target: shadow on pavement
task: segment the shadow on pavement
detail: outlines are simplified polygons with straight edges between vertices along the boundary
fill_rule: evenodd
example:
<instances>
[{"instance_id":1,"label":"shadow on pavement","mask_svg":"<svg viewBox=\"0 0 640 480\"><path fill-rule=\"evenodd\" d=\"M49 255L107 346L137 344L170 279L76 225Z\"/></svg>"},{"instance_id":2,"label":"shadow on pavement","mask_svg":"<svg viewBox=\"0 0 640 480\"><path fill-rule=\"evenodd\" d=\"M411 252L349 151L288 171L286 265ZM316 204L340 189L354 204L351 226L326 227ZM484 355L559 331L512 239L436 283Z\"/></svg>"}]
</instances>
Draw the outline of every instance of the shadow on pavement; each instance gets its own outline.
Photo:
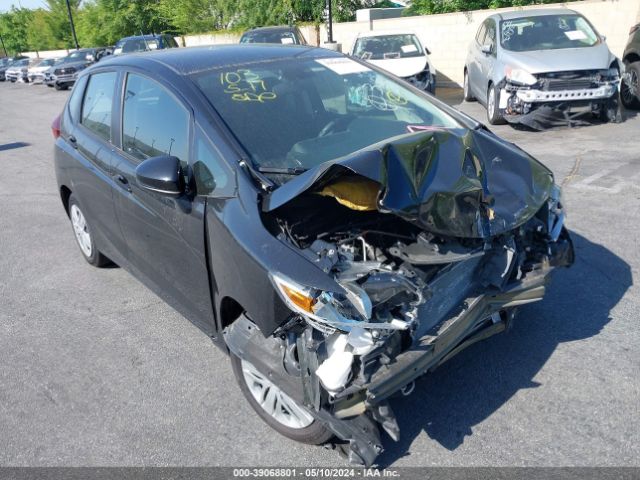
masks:
<instances>
[{"instance_id":1,"label":"shadow on pavement","mask_svg":"<svg viewBox=\"0 0 640 480\"><path fill-rule=\"evenodd\" d=\"M21 142L11 142L13 143L1 144L0 145L0 151L2 151L20 148L25 147L30 145L29 143Z\"/></svg>"},{"instance_id":2,"label":"shadow on pavement","mask_svg":"<svg viewBox=\"0 0 640 480\"><path fill-rule=\"evenodd\" d=\"M573 238L576 251L576 263L569 269L560 270L552 281L542 302L523 307L510 330L471 347L418 382L412 395L392 400L391 405L397 417L401 438L397 444L384 435L385 452L378 458L378 466L386 467L407 454L414 439L423 431L432 439L449 450L456 450L464 441L465 437L473 435L473 427L490 416L521 389L536 388L540 385L533 379L560 343L584 339L597 335L610 320L610 311L618 303L632 283L631 268L626 262L602 246L574 233Z\"/></svg>"}]
</instances>

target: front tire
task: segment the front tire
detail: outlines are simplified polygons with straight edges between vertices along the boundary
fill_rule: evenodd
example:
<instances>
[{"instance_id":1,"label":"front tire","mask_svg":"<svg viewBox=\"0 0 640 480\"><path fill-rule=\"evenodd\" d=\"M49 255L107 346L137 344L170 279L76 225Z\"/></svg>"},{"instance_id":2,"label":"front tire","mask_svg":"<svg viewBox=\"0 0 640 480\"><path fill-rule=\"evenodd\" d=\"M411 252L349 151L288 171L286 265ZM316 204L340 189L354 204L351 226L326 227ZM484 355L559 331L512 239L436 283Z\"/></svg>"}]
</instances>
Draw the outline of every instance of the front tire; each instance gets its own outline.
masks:
<instances>
[{"instance_id":1,"label":"front tire","mask_svg":"<svg viewBox=\"0 0 640 480\"><path fill-rule=\"evenodd\" d=\"M503 118L499 108L500 94L500 90L494 85L490 85L487 94L487 118L490 124L495 125L504 124L505 122L504 118Z\"/></svg>"},{"instance_id":2,"label":"front tire","mask_svg":"<svg viewBox=\"0 0 640 480\"><path fill-rule=\"evenodd\" d=\"M332 432L314 418L305 407L299 405L253 366L250 362L242 359L230 352L230 357L234 375L243 394L256 413L272 428L286 437L305 444L320 445L326 443L334 436Z\"/></svg>"},{"instance_id":3,"label":"front tire","mask_svg":"<svg viewBox=\"0 0 640 480\"><path fill-rule=\"evenodd\" d=\"M100 268L111 264L112 262L97 249L94 238L88 221L75 196L72 194L69 198L69 215L76 240L82 254L86 261L92 265Z\"/></svg>"},{"instance_id":4,"label":"front tire","mask_svg":"<svg viewBox=\"0 0 640 480\"><path fill-rule=\"evenodd\" d=\"M627 72L625 76L628 81L622 80L620 88L620 97L623 104L627 109L640 109L640 61L628 64L626 68Z\"/></svg>"}]
</instances>

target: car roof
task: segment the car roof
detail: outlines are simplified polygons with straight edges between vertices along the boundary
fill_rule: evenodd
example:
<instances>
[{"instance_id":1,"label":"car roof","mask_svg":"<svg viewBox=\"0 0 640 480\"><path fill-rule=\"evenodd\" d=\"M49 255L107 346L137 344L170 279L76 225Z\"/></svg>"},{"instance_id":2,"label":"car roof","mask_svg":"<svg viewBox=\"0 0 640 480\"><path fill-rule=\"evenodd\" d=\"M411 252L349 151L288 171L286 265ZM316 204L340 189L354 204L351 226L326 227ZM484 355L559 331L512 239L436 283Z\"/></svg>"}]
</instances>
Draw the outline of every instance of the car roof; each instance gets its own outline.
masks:
<instances>
[{"instance_id":1,"label":"car roof","mask_svg":"<svg viewBox=\"0 0 640 480\"><path fill-rule=\"evenodd\" d=\"M357 38L362 38L382 36L393 35L417 35L415 31L411 30L394 30L389 29L385 30L381 30L360 32L357 34Z\"/></svg>"},{"instance_id":2,"label":"car roof","mask_svg":"<svg viewBox=\"0 0 640 480\"><path fill-rule=\"evenodd\" d=\"M267 27L257 27L250 29L243 33L253 32L266 31L275 31L273 32L282 31L293 31L297 28L294 26L269 26Z\"/></svg>"},{"instance_id":3,"label":"car roof","mask_svg":"<svg viewBox=\"0 0 640 480\"><path fill-rule=\"evenodd\" d=\"M574 10L563 8L546 8L544 9L534 9L516 10L498 13L490 16L489 18L494 18L500 20L512 20L522 18L552 15L567 15L580 14Z\"/></svg>"},{"instance_id":4,"label":"car roof","mask_svg":"<svg viewBox=\"0 0 640 480\"><path fill-rule=\"evenodd\" d=\"M148 39L154 39L158 38L162 36L162 34L145 34L143 35L137 35L125 37L121 38L118 42L131 40Z\"/></svg>"},{"instance_id":5,"label":"car roof","mask_svg":"<svg viewBox=\"0 0 640 480\"><path fill-rule=\"evenodd\" d=\"M302 45L254 44L237 44L233 45L218 45L206 47L191 47L187 49L167 49L136 53L104 59L97 64L102 67L112 65L139 67L151 70L160 65L170 68L180 75L186 75L198 72L227 66L232 67L239 64L268 62L278 60L300 58L314 58L343 57L342 54L326 49Z\"/></svg>"}]
</instances>

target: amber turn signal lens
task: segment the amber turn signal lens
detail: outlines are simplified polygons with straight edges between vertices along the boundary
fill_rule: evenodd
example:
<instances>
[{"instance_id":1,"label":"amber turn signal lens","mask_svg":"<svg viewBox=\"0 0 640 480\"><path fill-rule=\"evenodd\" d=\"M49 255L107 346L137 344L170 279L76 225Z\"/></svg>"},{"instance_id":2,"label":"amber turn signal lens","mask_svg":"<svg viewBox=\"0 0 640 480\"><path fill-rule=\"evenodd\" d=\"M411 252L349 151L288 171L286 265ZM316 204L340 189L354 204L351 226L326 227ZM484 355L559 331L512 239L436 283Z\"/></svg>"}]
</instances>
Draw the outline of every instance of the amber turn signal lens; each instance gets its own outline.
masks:
<instances>
[{"instance_id":1,"label":"amber turn signal lens","mask_svg":"<svg viewBox=\"0 0 640 480\"><path fill-rule=\"evenodd\" d=\"M306 312L313 313L313 308L312 308L315 303L315 299L304 294L304 293L289 287L285 285L281 285L282 290L291 302Z\"/></svg>"}]
</instances>

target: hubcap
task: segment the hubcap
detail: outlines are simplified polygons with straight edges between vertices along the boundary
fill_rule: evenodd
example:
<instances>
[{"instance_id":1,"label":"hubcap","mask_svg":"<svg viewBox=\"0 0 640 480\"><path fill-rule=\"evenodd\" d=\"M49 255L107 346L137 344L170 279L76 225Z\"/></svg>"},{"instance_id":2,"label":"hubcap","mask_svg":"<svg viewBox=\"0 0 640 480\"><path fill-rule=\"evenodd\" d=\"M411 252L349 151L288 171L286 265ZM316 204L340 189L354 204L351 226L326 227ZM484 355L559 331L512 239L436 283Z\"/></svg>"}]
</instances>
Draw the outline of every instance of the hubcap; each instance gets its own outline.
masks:
<instances>
[{"instance_id":1,"label":"hubcap","mask_svg":"<svg viewBox=\"0 0 640 480\"><path fill-rule=\"evenodd\" d=\"M250 363L241 359L241 366L245 382L254 398L260 405L262 409L278 422L287 427L295 429L302 429L312 424L314 420L313 416L282 391L261 373Z\"/></svg>"},{"instance_id":2,"label":"hubcap","mask_svg":"<svg viewBox=\"0 0 640 480\"><path fill-rule=\"evenodd\" d=\"M85 218L82 212L76 205L72 205L70 213L72 224L77 241L81 249L85 256L90 257L92 253L91 238Z\"/></svg>"}]
</instances>

